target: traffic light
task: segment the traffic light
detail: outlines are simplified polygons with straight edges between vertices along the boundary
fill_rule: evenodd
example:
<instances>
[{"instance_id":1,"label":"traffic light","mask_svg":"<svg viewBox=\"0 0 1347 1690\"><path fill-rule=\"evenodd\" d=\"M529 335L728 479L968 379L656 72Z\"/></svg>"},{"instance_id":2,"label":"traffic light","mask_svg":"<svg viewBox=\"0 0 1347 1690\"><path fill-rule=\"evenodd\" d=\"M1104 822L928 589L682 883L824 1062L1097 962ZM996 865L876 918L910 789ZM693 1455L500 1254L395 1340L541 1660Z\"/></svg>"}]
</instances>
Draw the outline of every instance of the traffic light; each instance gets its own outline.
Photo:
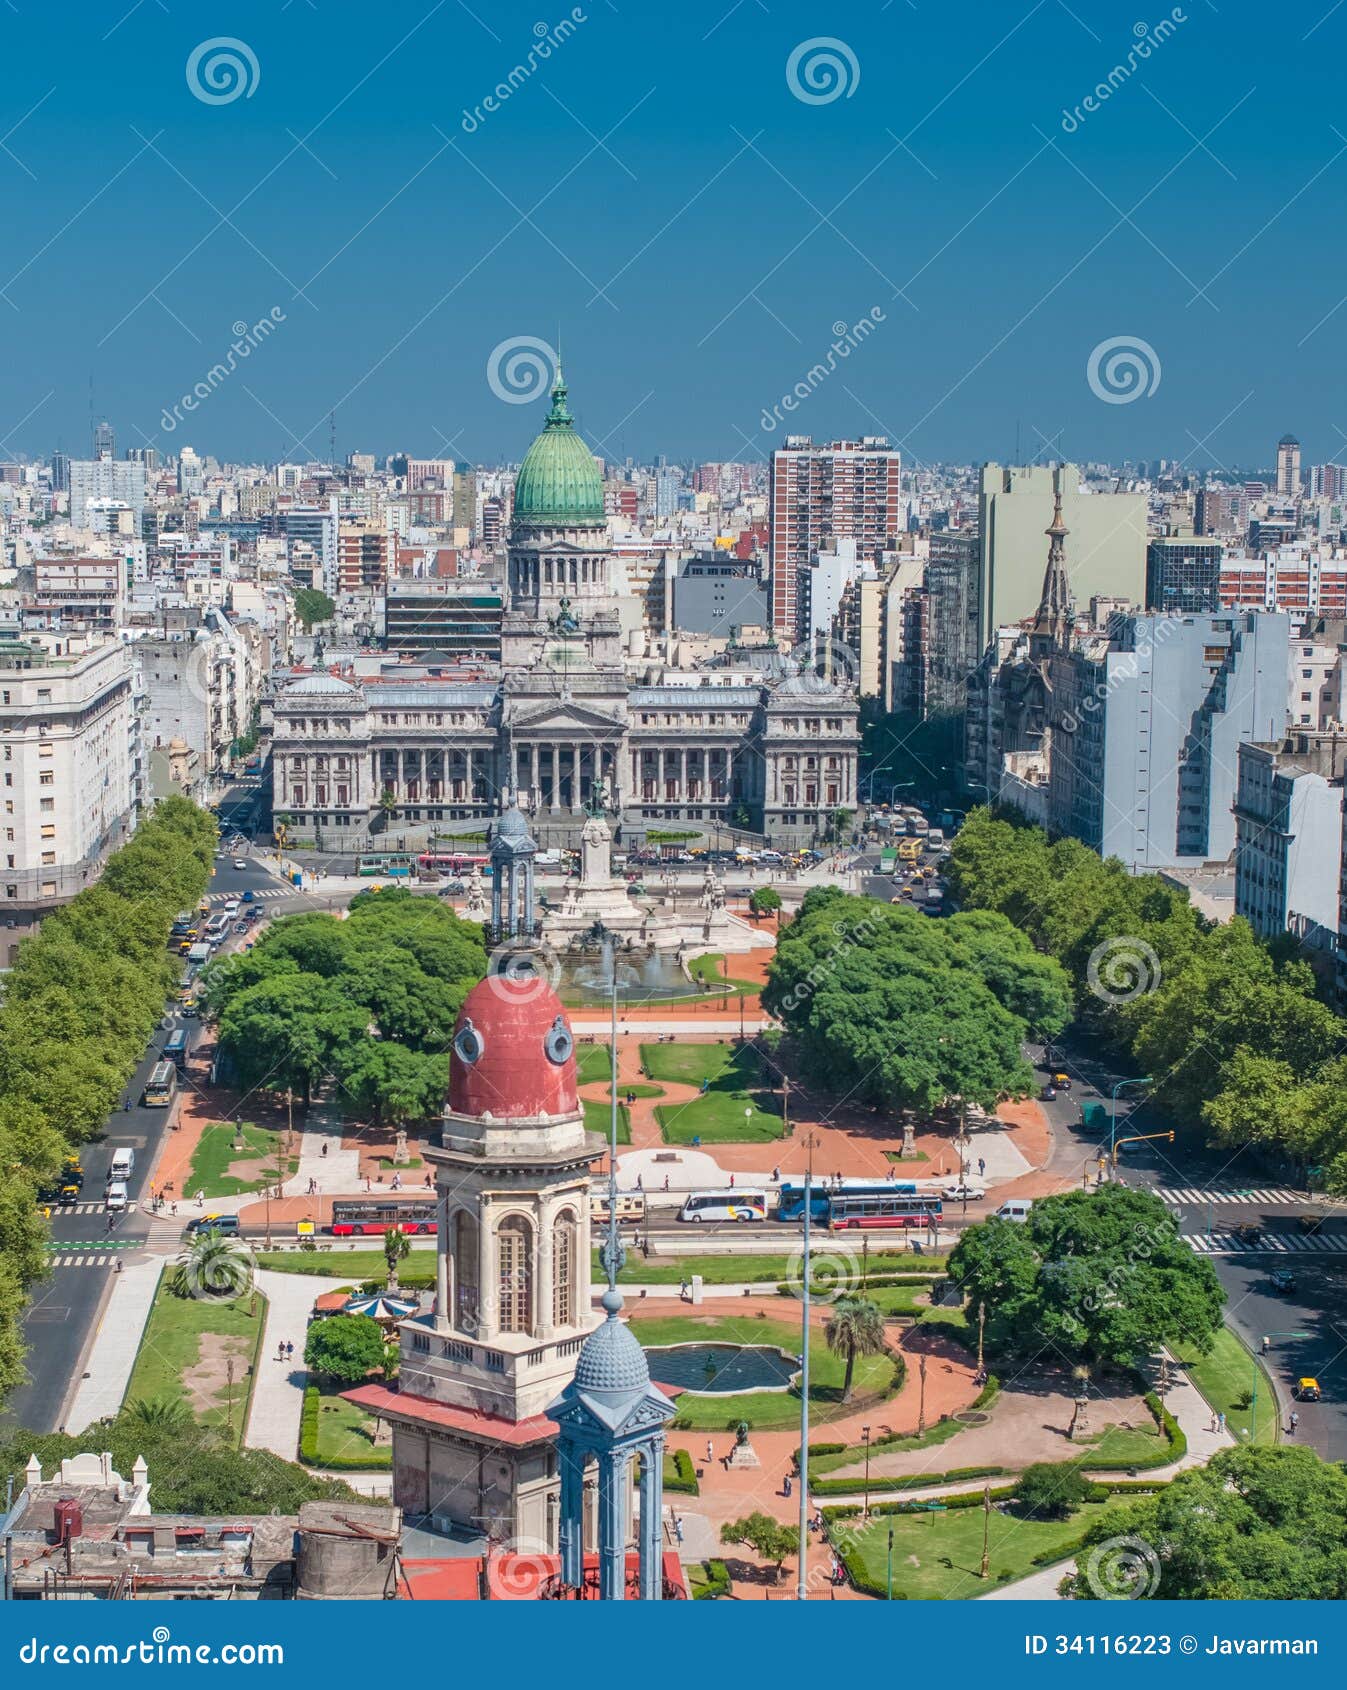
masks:
<instances>
[{"instance_id":1,"label":"traffic light","mask_svg":"<svg viewBox=\"0 0 1347 1690\"><path fill-rule=\"evenodd\" d=\"M1172 1145L1175 1141L1175 1133L1172 1129L1168 1134L1168 1143Z\"/></svg>"}]
</instances>

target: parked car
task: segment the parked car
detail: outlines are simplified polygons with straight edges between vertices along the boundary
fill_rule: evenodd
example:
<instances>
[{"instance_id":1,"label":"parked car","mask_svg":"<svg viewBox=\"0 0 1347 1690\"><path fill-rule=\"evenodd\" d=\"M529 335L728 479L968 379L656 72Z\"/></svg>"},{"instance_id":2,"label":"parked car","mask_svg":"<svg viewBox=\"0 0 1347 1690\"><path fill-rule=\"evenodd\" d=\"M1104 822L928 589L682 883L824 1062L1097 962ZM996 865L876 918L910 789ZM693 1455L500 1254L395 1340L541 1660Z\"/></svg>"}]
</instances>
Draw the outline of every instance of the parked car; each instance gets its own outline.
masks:
<instances>
[{"instance_id":1,"label":"parked car","mask_svg":"<svg viewBox=\"0 0 1347 1690\"><path fill-rule=\"evenodd\" d=\"M986 1194L986 1187L975 1183L956 1180L946 1185L943 1189L943 1193L946 1198L957 1201L963 1200L974 1201L982 1199Z\"/></svg>"},{"instance_id":2,"label":"parked car","mask_svg":"<svg viewBox=\"0 0 1347 1690\"><path fill-rule=\"evenodd\" d=\"M224 1235L237 1235L240 1231L239 1217L234 1214L212 1214L194 1218L187 1223L184 1231L187 1236L193 1236L203 1232L214 1232Z\"/></svg>"}]
</instances>

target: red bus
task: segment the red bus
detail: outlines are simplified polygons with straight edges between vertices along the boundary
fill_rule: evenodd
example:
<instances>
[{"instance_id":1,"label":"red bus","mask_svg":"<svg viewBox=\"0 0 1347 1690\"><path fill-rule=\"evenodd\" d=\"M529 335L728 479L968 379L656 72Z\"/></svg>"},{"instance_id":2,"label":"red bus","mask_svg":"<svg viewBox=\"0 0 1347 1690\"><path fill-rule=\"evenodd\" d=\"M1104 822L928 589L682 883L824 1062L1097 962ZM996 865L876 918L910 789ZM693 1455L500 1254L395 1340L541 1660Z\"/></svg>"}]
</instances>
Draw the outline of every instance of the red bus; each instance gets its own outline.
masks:
<instances>
[{"instance_id":1,"label":"red bus","mask_svg":"<svg viewBox=\"0 0 1347 1690\"><path fill-rule=\"evenodd\" d=\"M417 859L419 869L457 876L469 873L475 866L483 875L490 873L490 859L488 855L463 853L422 853Z\"/></svg>"},{"instance_id":2,"label":"red bus","mask_svg":"<svg viewBox=\"0 0 1347 1690\"><path fill-rule=\"evenodd\" d=\"M395 1196L370 1196L365 1198L335 1199L333 1207L333 1219L330 1229L333 1236L349 1236L359 1234L381 1234L391 1226L400 1226L407 1235L434 1234L437 1230L437 1203L432 1197L402 1198Z\"/></svg>"},{"instance_id":3,"label":"red bus","mask_svg":"<svg viewBox=\"0 0 1347 1690\"><path fill-rule=\"evenodd\" d=\"M938 1194L888 1192L859 1194L842 1191L829 1193L829 1224L833 1230L898 1228L933 1228L939 1225L943 1209L942 1199Z\"/></svg>"}]
</instances>

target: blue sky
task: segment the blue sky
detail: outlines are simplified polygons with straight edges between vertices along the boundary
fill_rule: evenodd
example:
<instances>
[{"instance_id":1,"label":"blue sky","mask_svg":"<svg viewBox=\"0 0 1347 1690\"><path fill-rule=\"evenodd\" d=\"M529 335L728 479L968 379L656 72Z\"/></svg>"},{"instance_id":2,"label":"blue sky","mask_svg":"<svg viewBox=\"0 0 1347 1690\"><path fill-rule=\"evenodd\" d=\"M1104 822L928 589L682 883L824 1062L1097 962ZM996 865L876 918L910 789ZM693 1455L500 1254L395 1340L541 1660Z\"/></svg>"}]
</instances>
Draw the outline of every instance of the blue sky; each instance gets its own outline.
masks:
<instances>
[{"instance_id":1,"label":"blue sky","mask_svg":"<svg viewBox=\"0 0 1347 1690\"><path fill-rule=\"evenodd\" d=\"M562 345L575 411L590 440L613 455L713 458L762 455L790 428L819 437L886 431L915 460L972 459L1061 448L1074 458L1182 457L1195 467L1267 464L1278 435L1293 429L1313 462L1347 452L1343 374L1347 123L1339 113L1347 5L1189 0L1180 8L1086 0L869 0L828 7L775 0L588 0L573 11L558 0L206 3L198 0L14 0L0 9L3 371L0 454L87 448L90 404L117 425L119 446L143 442L237 458L325 455L333 407L339 452L404 450L489 462L521 454L543 405L504 402L487 379L494 349L520 336ZM189 87L188 59L214 38L233 39L250 95L207 103ZM1087 370L1096 347L1137 342L1142 396L1126 403ZM271 313L275 330L221 379L234 329ZM828 354L836 329L870 315L873 329L845 358ZM527 71L492 112L484 102L517 65ZM789 418L779 402L801 382L806 395ZM178 402L206 381L192 416Z\"/></svg>"}]
</instances>

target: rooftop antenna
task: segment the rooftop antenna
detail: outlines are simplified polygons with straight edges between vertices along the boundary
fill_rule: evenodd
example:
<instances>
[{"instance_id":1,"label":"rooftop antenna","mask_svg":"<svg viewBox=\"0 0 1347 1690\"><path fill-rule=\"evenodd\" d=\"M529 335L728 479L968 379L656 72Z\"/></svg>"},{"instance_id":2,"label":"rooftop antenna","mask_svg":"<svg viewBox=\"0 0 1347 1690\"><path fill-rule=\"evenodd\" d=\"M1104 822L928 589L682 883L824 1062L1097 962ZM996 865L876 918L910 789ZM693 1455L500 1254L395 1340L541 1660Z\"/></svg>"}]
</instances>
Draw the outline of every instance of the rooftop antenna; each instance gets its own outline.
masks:
<instances>
[{"instance_id":1,"label":"rooftop antenna","mask_svg":"<svg viewBox=\"0 0 1347 1690\"><path fill-rule=\"evenodd\" d=\"M333 471L337 469L336 445L335 408L330 413L330 460Z\"/></svg>"}]
</instances>

